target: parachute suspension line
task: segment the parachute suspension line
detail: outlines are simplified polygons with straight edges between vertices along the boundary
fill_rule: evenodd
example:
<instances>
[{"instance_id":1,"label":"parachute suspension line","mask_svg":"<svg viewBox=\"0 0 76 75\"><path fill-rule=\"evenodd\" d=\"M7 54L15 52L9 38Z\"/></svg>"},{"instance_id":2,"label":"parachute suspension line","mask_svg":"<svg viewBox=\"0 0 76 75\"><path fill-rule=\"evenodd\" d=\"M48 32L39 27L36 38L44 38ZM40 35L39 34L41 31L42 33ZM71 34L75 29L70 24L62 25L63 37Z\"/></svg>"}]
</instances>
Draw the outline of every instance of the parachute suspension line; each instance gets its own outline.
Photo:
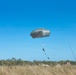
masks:
<instances>
[{"instance_id":1,"label":"parachute suspension line","mask_svg":"<svg viewBox=\"0 0 76 75\"><path fill-rule=\"evenodd\" d=\"M76 61L76 58L73 51L72 47L69 45L69 47L71 51L75 61Z\"/></svg>"},{"instance_id":2,"label":"parachute suspension line","mask_svg":"<svg viewBox=\"0 0 76 75\"><path fill-rule=\"evenodd\" d=\"M48 57L44 48L42 48L42 49L44 53L47 57L48 60L50 58Z\"/></svg>"}]
</instances>

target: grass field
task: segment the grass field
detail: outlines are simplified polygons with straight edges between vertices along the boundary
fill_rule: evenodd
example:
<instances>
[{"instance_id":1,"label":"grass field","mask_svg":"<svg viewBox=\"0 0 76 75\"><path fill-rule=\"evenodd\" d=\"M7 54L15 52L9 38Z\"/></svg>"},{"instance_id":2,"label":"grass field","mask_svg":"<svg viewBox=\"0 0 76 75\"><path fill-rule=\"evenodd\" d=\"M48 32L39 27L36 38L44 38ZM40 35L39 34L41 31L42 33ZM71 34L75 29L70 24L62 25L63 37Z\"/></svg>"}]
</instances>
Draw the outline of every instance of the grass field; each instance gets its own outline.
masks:
<instances>
[{"instance_id":1,"label":"grass field","mask_svg":"<svg viewBox=\"0 0 76 75\"><path fill-rule=\"evenodd\" d=\"M24 66L0 66L0 75L76 75L76 66L72 65L68 65L54 66L46 66L38 65L40 66L36 65L28 65Z\"/></svg>"}]
</instances>

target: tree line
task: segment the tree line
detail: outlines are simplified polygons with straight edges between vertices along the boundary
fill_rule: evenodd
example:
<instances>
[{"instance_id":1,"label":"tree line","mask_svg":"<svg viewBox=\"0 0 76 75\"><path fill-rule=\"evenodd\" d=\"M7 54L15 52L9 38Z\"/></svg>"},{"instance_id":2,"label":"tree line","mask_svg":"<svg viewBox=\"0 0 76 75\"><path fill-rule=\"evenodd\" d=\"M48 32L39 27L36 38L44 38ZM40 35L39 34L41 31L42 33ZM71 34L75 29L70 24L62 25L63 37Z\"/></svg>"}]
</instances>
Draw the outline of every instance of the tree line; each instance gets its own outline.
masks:
<instances>
[{"instance_id":1,"label":"tree line","mask_svg":"<svg viewBox=\"0 0 76 75\"><path fill-rule=\"evenodd\" d=\"M46 60L40 61L35 60L33 61L24 61L26 60L11 58L13 59L1 60L0 61L0 66L5 65L11 66L18 65L38 65L43 64L52 65L53 66L58 64L63 65L67 64L68 62L72 65L76 65L76 61L72 61L68 60L64 61L63 60L59 61L44 61Z\"/></svg>"}]
</instances>

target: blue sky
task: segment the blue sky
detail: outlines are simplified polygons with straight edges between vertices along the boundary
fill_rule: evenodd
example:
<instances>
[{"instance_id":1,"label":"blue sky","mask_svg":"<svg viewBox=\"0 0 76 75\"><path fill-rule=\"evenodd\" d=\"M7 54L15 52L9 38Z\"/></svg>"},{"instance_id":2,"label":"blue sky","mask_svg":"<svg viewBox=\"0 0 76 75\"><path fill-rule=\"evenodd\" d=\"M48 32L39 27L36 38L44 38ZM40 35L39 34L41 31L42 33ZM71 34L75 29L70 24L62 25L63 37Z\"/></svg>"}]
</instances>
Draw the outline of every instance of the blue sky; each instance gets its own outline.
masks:
<instances>
[{"instance_id":1,"label":"blue sky","mask_svg":"<svg viewBox=\"0 0 76 75\"><path fill-rule=\"evenodd\" d=\"M48 57L49 55L50 59L51 60L55 61L62 60L74 60L74 58L70 49L68 45L69 44L70 44L73 50L75 57L76 55L76 36L76 1L74 0L62 0L64 1L58 0L10 0L4 0L0 1L0 59L9 59L13 57L17 58L18 59L20 58L24 60L47 60L47 58L41 49L44 47L46 51ZM37 39L33 39L30 35L31 31L38 28L45 28L50 30L51 32L51 33L50 37L41 38ZM41 44L44 44L44 46L41 46Z\"/></svg>"}]
</instances>

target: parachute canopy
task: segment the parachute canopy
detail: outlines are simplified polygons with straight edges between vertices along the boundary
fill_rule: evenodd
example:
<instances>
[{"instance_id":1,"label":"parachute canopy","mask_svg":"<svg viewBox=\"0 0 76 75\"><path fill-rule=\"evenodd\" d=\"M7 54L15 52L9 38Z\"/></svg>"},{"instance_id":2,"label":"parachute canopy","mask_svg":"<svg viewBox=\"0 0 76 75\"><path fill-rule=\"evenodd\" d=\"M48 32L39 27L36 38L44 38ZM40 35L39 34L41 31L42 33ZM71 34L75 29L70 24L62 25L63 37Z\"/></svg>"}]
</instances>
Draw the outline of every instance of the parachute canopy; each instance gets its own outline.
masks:
<instances>
[{"instance_id":1,"label":"parachute canopy","mask_svg":"<svg viewBox=\"0 0 76 75\"><path fill-rule=\"evenodd\" d=\"M40 29L33 30L30 34L32 38L38 38L45 37L49 37L50 35L50 31L43 28L38 28Z\"/></svg>"}]
</instances>

